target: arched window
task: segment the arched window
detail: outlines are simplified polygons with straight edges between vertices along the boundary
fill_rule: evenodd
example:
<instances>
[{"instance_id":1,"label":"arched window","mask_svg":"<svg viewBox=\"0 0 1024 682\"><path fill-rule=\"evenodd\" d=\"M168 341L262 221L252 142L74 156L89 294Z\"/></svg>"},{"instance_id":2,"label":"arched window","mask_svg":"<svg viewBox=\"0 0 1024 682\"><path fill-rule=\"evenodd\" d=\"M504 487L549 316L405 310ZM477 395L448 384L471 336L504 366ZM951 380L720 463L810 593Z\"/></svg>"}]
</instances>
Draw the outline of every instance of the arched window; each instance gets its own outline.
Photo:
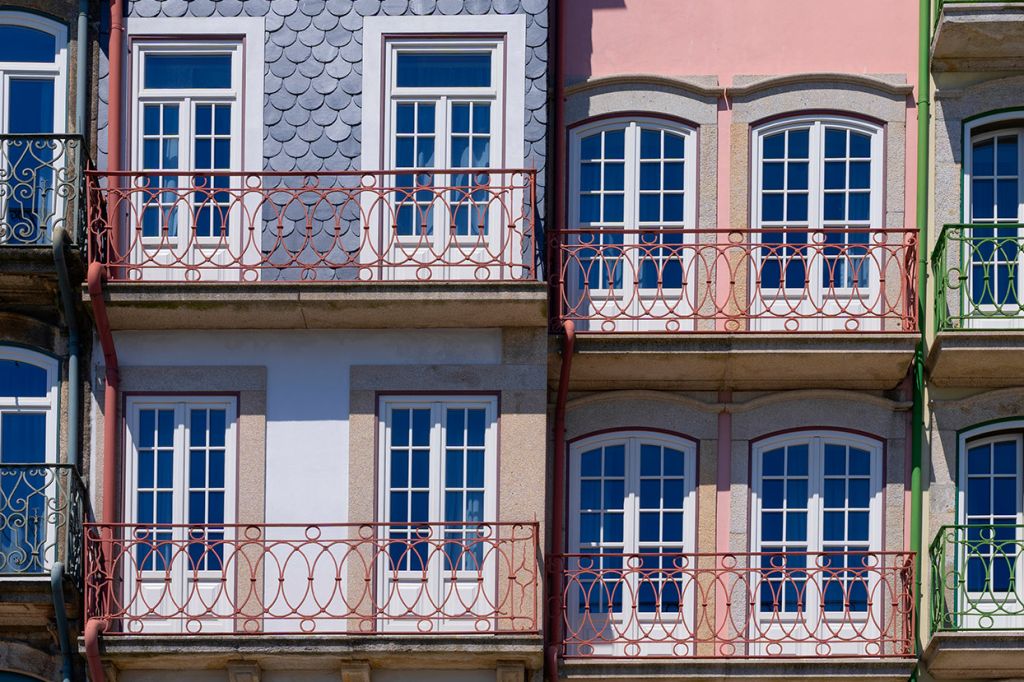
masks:
<instances>
[{"instance_id":1,"label":"arched window","mask_svg":"<svg viewBox=\"0 0 1024 682\"><path fill-rule=\"evenodd\" d=\"M870 255L869 246L878 242L871 228L883 228L883 137L881 127L856 119L834 116L800 116L763 125L754 131L752 223L755 243L762 244L755 267L754 318L770 325L774 318L817 319L827 324L832 318L883 312L879 288L880 263ZM809 330L809 322L800 325L802 330Z\"/></svg>"},{"instance_id":2,"label":"arched window","mask_svg":"<svg viewBox=\"0 0 1024 682\"><path fill-rule=\"evenodd\" d=\"M37 15L14 11L0 11L0 74L4 85L0 96L0 120L5 127L0 132L8 134L64 133L66 96L67 31L63 25Z\"/></svg>"},{"instance_id":3,"label":"arched window","mask_svg":"<svg viewBox=\"0 0 1024 682\"><path fill-rule=\"evenodd\" d=\"M693 300L681 292L697 280L687 270L693 254L679 245L694 242L691 234L696 218L697 130L680 123L653 117L636 117L597 121L572 130L571 157L568 260L566 277L575 288L572 297L600 310L593 311L597 316L617 318L618 327L628 324L628 318L664 318L667 306L678 306L680 301Z\"/></svg>"},{"instance_id":4,"label":"arched window","mask_svg":"<svg viewBox=\"0 0 1024 682\"><path fill-rule=\"evenodd\" d=\"M672 639L667 631L677 627L683 633L692 615L693 595L692 572L680 573L681 567L694 565L696 517L696 446L691 440L651 431L622 431L591 437L574 443L570 449L570 492L569 541L570 555L566 567L570 580L567 599L573 639L584 643L590 653L618 651L625 641L640 640L640 622L660 622L665 639ZM656 641L644 650L654 654L659 646L672 646Z\"/></svg>"},{"instance_id":5,"label":"arched window","mask_svg":"<svg viewBox=\"0 0 1024 682\"><path fill-rule=\"evenodd\" d=\"M0 573L36 573L48 570L53 544L48 539L53 511L50 500L53 477L40 465L56 461L57 438L58 362L51 357L16 347L0 346Z\"/></svg>"},{"instance_id":6,"label":"arched window","mask_svg":"<svg viewBox=\"0 0 1024 682\"><path fill-rule=\"evenodd\" d=\"M1024 254L1021 245L1022 234L1018 224L1024 221L1024 175L1021 171L1024 152L1024 116L1018 112L984 118L968 128L969 147L964 160L964 218L971 226L964 242L965 249L969 249L967 268L969 301L964 301L966 317L974 316L973 325L984 326L986 317L995 317L995 324L1004 324L1007 317L1020 317L1023 309L1022 271Z\"/></svg>"}]
</instances>

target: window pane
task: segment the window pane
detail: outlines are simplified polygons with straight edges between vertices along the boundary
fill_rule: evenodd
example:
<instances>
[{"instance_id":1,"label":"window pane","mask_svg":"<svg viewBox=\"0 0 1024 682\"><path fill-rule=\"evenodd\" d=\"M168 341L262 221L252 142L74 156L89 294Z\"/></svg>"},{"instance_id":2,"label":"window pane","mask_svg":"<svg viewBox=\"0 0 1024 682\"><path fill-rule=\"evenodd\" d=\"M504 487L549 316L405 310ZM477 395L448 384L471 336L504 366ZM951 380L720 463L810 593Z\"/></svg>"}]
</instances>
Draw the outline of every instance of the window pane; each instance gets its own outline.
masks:
<instances>
[{"instance_id":1,"label":"window pane","mask_svg":"<svg viewBox=\"0 0 1024 682\"><path fill-rule=\"evenodd\" d=\"M45 462L46 436L46 415L42 413L2 413L0 417L0 462L7 464L28 464Z\"/></svg>"},{"instance_id":2,"label":"window pane","mask_svg":"<svg viewBox=\"0 0 1024 682\"><path fill-rule=\"evenodd\" d=\"M9 62L54 62L56 57L56 37L51 34L28 27L7 25L0 27L0 61Z\"/></svg>"},{"instance_id":3,"label":"window pane","mask_svg":"<svg viewBox=\"0 0 1024 682\"><path fill-rule=\"evenodd\" d=\"M491 87L491 56L490 52L476 53L433 53L407 52L398 54L396 83L400 87Z\"/></svg>"},{"instance_id":4,"label":"window pane","mask_svg":"<svg viewBox=\"0 0 1024 682\"><path fill-rule=\"evenodd\" d=\"M11 78L9 85L10 103L7 132L13 134L51 133L54 129L54 82L50 79Z\"/></svg>"},{"instance_id":5,"label":"window pane","mask_svg":"<svg viewBox=\"0 0 1024 682\"><path fill-rule=\"evenodd\" d=\"M46 370L35 365L14 360L5 359L0 361L0 396L7 397L46 397L48 390Z\"/></svg>"},{"instance_id":6,"label":"window pane","mask_svg":"<svg viewBox=\"0 0 1024 682\"><path fill-rule=\"evenodd\" d=\"M230 54L211 54L193 55L171 54L147 54L145 57L144 76L144 87L155 89L223 89L231 87L231 62L232 58Z\"/></svg>"}]
</instances>

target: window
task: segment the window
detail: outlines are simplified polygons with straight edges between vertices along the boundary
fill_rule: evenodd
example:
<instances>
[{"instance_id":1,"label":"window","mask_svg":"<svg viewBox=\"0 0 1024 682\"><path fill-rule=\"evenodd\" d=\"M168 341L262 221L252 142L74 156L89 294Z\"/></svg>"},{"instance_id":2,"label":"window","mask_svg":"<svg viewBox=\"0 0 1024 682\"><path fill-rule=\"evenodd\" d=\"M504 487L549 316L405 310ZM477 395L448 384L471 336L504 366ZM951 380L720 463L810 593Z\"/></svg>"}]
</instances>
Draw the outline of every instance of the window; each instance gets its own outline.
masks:
<instances>
[{"instance_id":1,"label":"window","mask_svg":"<svg viewBox=\"0 0 1024 682\"><path fill-rule=\"evenodd\" d=\"M143 193L137 212L142 241L173 248L197 243L222 244L228 238L233 204L230 172L241 169L242 105L241 49L238 43L218 43L213 41L186 45L174 43L140 43L135 55L134 106L135 135L134 168L154 173L144 177L145 187L154 191Z\"/></svg>"},{"instance_id":2,"label":"window","mask_svg":"<svg viewBox=\"0 0 1024 682\"><path fill-rule=\"evenodd\" d=\"M42 465L55 462L57 455L57 434L58 364L54 358L20 348L0 345L0 573L42 573L49 570L56 551L52 536L55 504L53 486L54 478Z\"/></svg>"},{"instance_id":3,"label":"window","mask_svg":"<svg viewBox=\"0 0 1024 682\"><path fill-rule=\"evenodd\" d=\"M503 45L497 41L450 40L416 41L394 40L388 43L388 102L387 119L390 169L395 170L395 215L397 234L432 247L435 238L444 240L451 225L456 236L471 239L486 235L489 229L489 168L500 168L504 162L502 128L505 99ZM430 172L439 169L459 169L467 172L447 174Z\"/></svg>"},{"instance_id":4,"label":"window","mask_svg":"<svg viewBox=\"0 0 1024 682\"><path fill-rule=\"evenodd\" d=\"M582 127L574 131L572 138L572 199L570 221L580 244L596 246L581 253L578 287L593 290L621 290L624 284L632 289L634 281L641 290L677 290L683 288L686 275L684 252L671 246L687 242L685 230L694 227L695 211L696 162L690 158L695 152L696 133L687 127L652 118L608 121Z\"/></svg>"},{"instance_id":5,"label":"window","mask_svg":"<svg viewBox=\"0 0 1024 682\"><path fill-rule=\"evenodd\" d=\"M693 602L696 586L692 583L694 562L696 517L695 485L696 452L694 442L655 432L637 431L607 434L581 440L570 447L570 478L569 555L565 569L570 577L566 595L571 632L585 642L589 654L622 654L625 641L637 642L646 638L671 640L678 633L692 632ZM643 644L644 655L672 654L671 645L654 641Z\"/></svg>"},{"instance_id":6,"label":"window","mask_svg":"<svg viewBox=\"0 0 1024 682\"><path fill-rule=\"evenodd\" d=\"M970 136L970 150L965 164L968 222L972 225L967 236L970 250L969 269L970 306L980 313L1016 316L1022 312L1022 257L1020 223L1024 221L1024 209L1022 205L1022 157L1024 146L1021 139L1024 129L1009 127L978 133Z\"/></svg>"},{"instance_id":7,"label":"window","mask_svg":"<svg viewBox=\"0 0 1024 682\"><path fill-rule=\"evenodd\" d=\"M956 564L950 567L957 575L958 626L969 629L1019 629L1022 625L1020 604L1024 565L1020 562L1021 546L1024 541L1024 491L1021 474L1024 469L1024 420L1013 419L994 422L962 433L959 440L959 490L957 503L959 527L942 535L957 546L947 548Z\"/></svg>"},{"instance_id":8,"label":"window","mask_svg":"<svg viewBox=\"0 0 1024 682\"><path fill-rule=\"evenodd\" d=\"M802 117L764 126L755 132L753 226L759 228L760 254L755 283L762 314L800 317L812 315L861 312L850 301L863 301L865 306L878 305L879 266L869 255L869 246L874 243L871 228L882 228L882 159L883 141L881 128L864 122L836 117Z\"/></svg>"},{"instance_id":9,"label":"window","mask_svg":"<svg viewBox=\"0 0 1024 682\"><path fill-rule=\"evenodd\" d=\"M2 170L6 185L0 197L0 244L48 244L50 229L63 199L57 187L55 162L67 154L53 140L46 142L25 136L61 134L65 132L67 31L63 25L32 14L0 10L0 122Z\"/></svg>"},{"instance_id":10,"label":"window","mask_svg":"<svg viewBox=\"0 0 1024 682\"><path fill-rule=\"evenodd\" d=\"M181 398L147 399L131 397L127 403L127 442L125 518L133 527L136 553L130 562L134 573L126 579L126 588L147 594L143 601L150 610L164 600L179 606L192 597L213 604L210 594L223 594L222 581L235 514L236 446L236 406L233 398ZM181 622L170 619L153 627L181 627Z\"/></svg>"},{"instance_id":11,"label":"window","mask_svg":"<svg viewBox=\"0 0 1024 682\"><path fill-rule=\"evenodd\" d=\"M840 621L853 613L868 611L869 584L862 569L874 565L869 553L881 550L881 445L876 441L846 433L825 432L793 434L761 441L753 447L754 510L752 524L752 551L761 553L762 568L768 569L759 587L759 612L774 616L801 613L834 613ZM812 590L804 584L814 575L826 583ZM829 570L802 574L799 569L818 567ZM849 573L831 574L831 570L849 568Z\"/></svg>"}]
</instances>

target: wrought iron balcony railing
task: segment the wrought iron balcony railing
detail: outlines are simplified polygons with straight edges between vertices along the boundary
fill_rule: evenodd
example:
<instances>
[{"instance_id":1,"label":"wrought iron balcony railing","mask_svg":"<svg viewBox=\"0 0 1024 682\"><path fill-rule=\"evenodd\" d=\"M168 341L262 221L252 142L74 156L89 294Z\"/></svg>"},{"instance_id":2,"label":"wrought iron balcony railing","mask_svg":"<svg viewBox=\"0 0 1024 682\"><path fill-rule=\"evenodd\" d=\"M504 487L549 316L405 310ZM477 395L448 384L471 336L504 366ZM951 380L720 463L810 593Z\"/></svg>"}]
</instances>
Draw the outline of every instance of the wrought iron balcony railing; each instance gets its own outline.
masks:
<instances>
[{"instance_id":1,"label":"wrought iron balcony railing","mask_svg":"<svg viewBox=\"0 0 1024 682\"><path fill-rule=\"evenodd\" d=\"M1024 630L1024 526L1012 524L968 524L964 525L947 525L940 528L930 547L931 631L969 631Z\"/></svg>"},{"instance_id":2,"label":"wrought iron balcony railing","mask_svg":"<svg viewBox=\"0 0 1024 682\"><path fill-rule=\"evenodd\" d=\"M910 657L914 655L914 553L864 551L858 552L705 554L581 554L562 557L564 577L561 596L564 657L637 658Z\"/></svg>"},{"instance_id":3,"label":"wrought iron balcony railing","mask_svg":"<svg viewBox=\"0 0 1024 682\"><path fill-rule=\"evenodd\" d=\"M84 139L77 135L31 134L1 134L0 139L0 246L40 246L50 244L53 230L60 226L66 227L70 237L78 242L84 224L83 201L84 186L83 169L87 162Z\"/></svg>"},{"instance_id":4,"label":"wrought iron balcony railing","mask_svg":"<svg viewBox=\"0 0 1024 682\"><path fill-rule=\"evenodd\" d=\"M113 281L250 282L285 281L514 281L536 279L536 172L531 170L443 170L290 173L158 172L89 173L89 258L105 264L108 278Z\"/></svg>"},{"instance_id":5,"label":"wrought iron balcony railing","mask_svg":"<svg viewBox=\"0 0 1024 682\"><path fill-rule=\"evenodd\" d=\"M939 235L932 257L932 267L935 280L935 312L938 331L970 329L1024 329L1024 224L945 224Z\"/></svg>"},{"instance_id":6,"label":"wrought iron balcony railing","mask_svg":"<svg viewBox=\"0 0 1024 682\"><path fill-rule=\"evenodd\" d=\"M84 486L76 469L69 464L0 464L0 578L23 578L47 575L55 562L63 562L66 576L81 590L84 557L83 550L83 522L88 518L89 508Z\"/></svg>"},{"instance_id":7,"label":"wrought iron balcony railing","mask_svg":"<svg viewBox=\"0 0 1024 682\"><path fill-rule=\"evenodd\" d=\"M916 280L917 236L913 230L892 229L834 228L819 230L788 228L739 230L627 229L597 228L562 231L558 246L559 314L561 321L573 320L579 332L668 332L672 333L745 332L907 332L917 330Z\"/></svg>"},{"instance_id":8,"label":"wrought iron balcony railing","mask_svg":"<svg viewBox=\"0 0 1024 682\"><path fill-rule=\"evenodd\" d=\"M85 618L106 621L106 635L186 633L193 634L329 633L338 634L396 633L415 634L536 634L539 629L540 593L538 523L447 523L425 526L376 523L340 525L88 525L86 531L87 569Z\"/></svg>"}]
</instances>

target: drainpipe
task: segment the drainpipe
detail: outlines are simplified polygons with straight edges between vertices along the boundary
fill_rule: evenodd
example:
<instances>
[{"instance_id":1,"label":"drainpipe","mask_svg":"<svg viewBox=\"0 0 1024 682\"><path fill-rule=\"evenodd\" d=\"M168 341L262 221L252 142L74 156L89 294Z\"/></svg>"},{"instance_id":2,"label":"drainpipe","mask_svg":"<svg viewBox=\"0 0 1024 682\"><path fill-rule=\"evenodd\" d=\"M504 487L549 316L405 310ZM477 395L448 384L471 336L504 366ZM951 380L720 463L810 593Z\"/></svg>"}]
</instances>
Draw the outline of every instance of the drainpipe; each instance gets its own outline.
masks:
<instances>
[{"instance_id":1,"label":"drainpipe","mask_svg":"<svg viewBox=\"0 0 1024 682\"><path fill-rule=\"evenodd\" d=\"M53 257L58 278L59 294L63 307L65 320L68 328L68 417L67 462L72 468L69 477L77 470L79 459L79 429L81 410L81 394L82 390L79 367L80 341L78 323L66 260L65 244L67 240L67 232L64 226L59 226L54 229L52 236ZM51 588L58 636L62 657L62 682L71 682L73 675L73 657L64 592L64 565L60 562L55 562L51 569ZM68 498L67 503L71 504L71 478L69 478ZM74 220L79 215L75 211Z\"/></svg>"},{"instance_id":2,"label":"drainpipe","mask_svg":"<svg viewBox=\"0 0 1024 682\"><path fill-rule=\"evenodd\" d=\"M564 546L565 477L566 461L565 415L575 340L575 323L570 320L564 324L565 335L555 411L552 491L551 553L548 578L549 600L547 663L547 675L550 682L558 682L559 651L561 646L563 618L562 609L562 581Z\"/></svg>"},{"instance_id":3,"label":"drainpipe","mask_svg":"<svg viewBox=\"0 0 1024 682\"><path fill-rule=\"evenodd\" d=\"M97 261L89 264L87 282L89 295L94 314L94 321L105 359L103 482L104 495L101 516L102 523L109 524L117 521L118 462L117 457L119 371L116 351L106 309L103 290L104 266ZM124 0L109 0L111 27L108 45L108 58L109 68L107 169L113 173L121 170L122 150L121 144L124 22ZM86 623L84 637L89 672L93 682L105 682L105 675L100 657L99 637L107 626L104 621L93 619ZM111 237L118 244L119 232L115 209L111 208L107 219L111 228ZM107 566L110 560L110 531L109 526L102 531L105 550L103 560Z\"/></svg>"},{"instance_id":4,"label":"drainpipe","mask_svg":"<svg viewBox=\"0 0 1024 682\"><path fill-rule=\"evenodd\" d=\"M923 555L925 549L922 536L923 520L923 473L922 469L925 438L924 404L925 396L924 367L927 344L926 333L926 307L923 301L927 295L927 255L928 247L930 135L930 82L931 0L919 0L918 92L917 113L918 138L916 204L916 220L918 232L918 318L921 337L915 351L913 371L913 421L911 471L911 518L910 547L916 554L915 579L915 612L918 616L915 631L916 654L921 655L921 599ZM917 679L921 674L916 668L911 679Z\"/></svg>"}]
</instances>

